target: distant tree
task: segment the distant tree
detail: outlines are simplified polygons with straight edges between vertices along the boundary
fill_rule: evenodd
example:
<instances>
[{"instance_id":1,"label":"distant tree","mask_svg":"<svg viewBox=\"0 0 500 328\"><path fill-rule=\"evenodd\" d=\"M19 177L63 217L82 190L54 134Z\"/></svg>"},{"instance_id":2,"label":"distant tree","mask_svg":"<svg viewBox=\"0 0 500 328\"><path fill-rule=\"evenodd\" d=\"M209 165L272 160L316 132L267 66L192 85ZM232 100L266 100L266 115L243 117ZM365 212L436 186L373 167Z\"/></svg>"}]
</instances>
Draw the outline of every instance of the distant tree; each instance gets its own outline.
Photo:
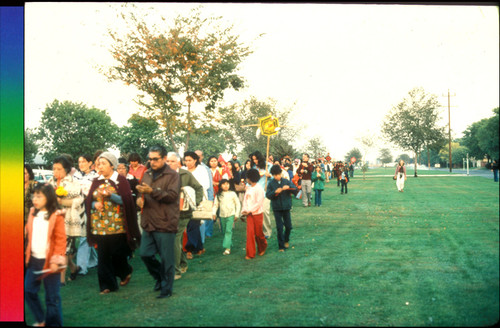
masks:
<instances>
[{"instance_id":1,"label":"distant tree","mask_svg":"<svg viewBox=\"0 0 500 328\"><path fill-rule=\"evenodd\" d=\"M24 162L27 163L33 163L34 160L38 152L37 137L36 132L29 128L24 129Z\"/></svg>"},{"instance_id":2,"label":"distant tree","mask_svg":"<svg viewBox=\"0 0 500 328\"><path fill-rule=\"evenodd\" d=\"M216 123L220 124L221 130L226 131L228 134L223 138L229 152L239 152L241 158L247 157L251 153L258 150L263 154L266 154L267 142L267 137L261 135L257 130L258 126L248 126L259 124L259 119L271 115L277 118L281 127L277 135L271 136L270 143L270 153L279 156L285 152L294 151L293 143L296 139L301 131L301 129L291 127L289 123L290 118L294 113L294 107L284 108L277 108L275 99L268 99L264 101L258 100L255 96L239 104L235 104L220 109L220 118L216 119ZM294 154L285 154L291 156Z\"/></svg>"},{"instance_id":3,"label":"distant tree","mask_svg":"<svg viewBox=\"0 0 500 328\"><path fill-rule=\"evenodd\" d=\"M373 133L368 131L368 132L361 136L357 138L357 140L360 144L362 149L362 154L363 154L361 162L361 166L362 164L363 166L366 161L366 156L375 145L377 141L377 136Z\"/></svg>"},{"instance_id":4,"label":"distant tree","mask_svg":"<svg viewBox=\"0 0 500 328\"><path fill-rule=\"evenodd\" d=\"M369 168L368 162L363 162L363 163L361 167L361 168L363 175L363 180L365 180L365 175Z\"/></svg>"},{"instance_id":5,"label":"distant tree","mask_svg":"<svg viewBox=\"0 0 500 328\"><path fill-rule=\"evenodd\" d=\"M457 142L453 142L451 143L452 155L452 163L456 165L453 166L460 166L460 163L463 163L463 159L467 157L467 154L469 151L467 147L461 145ZM440 158L443 163L448 163L449 161L449 146L447 145L440 150L439 155Z\"/></svg>"},{"instance_id":6,"label":"distant tree","mask_svg":"<svg viewBox=\"0 0 500 328\"><path fill-rule=\"evenodd\" d=\"M200 6L191 12L187 17L177 16L168 30L164 31L165 23L159 27L144 17L138 18L138 12L135 8L127 14L121 14L121 18L127 23L128 32L122 36L118 30L109 32L114 42L111 52L117 63L106 74L110 80L122 80L128 85L134 85L141 92L138 101L147 115L155 118L160 122L171 145L178 151L177 143L175 137L182 137L185 149L191 148L189 143L192 134L205 128L196 123L203 117L214 118L216 104L223 98L224 91L230 88L238 90L244 86L244 79L236 73L239 65L251 52L249 48L238 41L238 36L233 33L232 27L222 27L221 17L202 18ZM202 103L206 106L204 112L200 113L195 112L192 107L195 102ZM169 21L161 17L164 23Z\"/></svg>"},{"instance_id":7,"label":"distant tree","mask_svg":"<svg viewBox=\"0 0 500 328\"><path fill-rule=\"evenodd\" d=\"M386 166L383 164L391 163L393 159L392 155L389 149L387 148L381 148L380 151L378 159L379 160L382 162L383 166Z\"/></svg>"},{"instance_id":8,"label":"distant tree","mask_svg":"<svg viewBox=\"0 0 500 328\"><path fill-rule=\"evenodd\" d=\"M315 159L320 157L327 152L327 148L324 144L322 138L318 136L315 136L307 140L306 145L302 148L302 153L307 153L311 159Z\"/></svg>"},{"instance_id":9,"label":"distant tree","mask_svg":"<svg viewBox=\"0 0 500 328\"><path fill-rule=\"evenodd\" d=\"M449 142L446 139L443 134L438 134L435 138L427 142L426 143L423 150L426 157L427 165L430 169L431 163L431 151L435 156L435 157L439 158L438 153L439 155L439 151Z\"/></svg>"},{"instance_id":10,"label":"distant tree","mask_svg":"<svg viewBox=\"0 0 500 328\"><path fill-rule=\"evenodd\" d=\"M232 138L229 132L211 127L210 127L203 131L198 131L192 134L190 144L190 150L202 150L204 154L205 159L212 155L216 156L223 153L227 150L226 140Z\"/></svg>"},{"instance_id":11,"label":"distant tree","mask_svg":"<svg viewBox=\"0 0 500 328\"><path fill-rule=\"evenodd\" d=\"M442 163L442 159L439 155L439 149L438 151L431 149L425 149L422 153L421 158L424 163L427 163L428 167L432 167L436 164L440 164Z\"/></svg>"},{"instance_id":12,"label":"distant tree","mask_svg":"<svg viewBox=\"0 0 500 328\"><path fill-rule=\"evenodd\" d=\"M407 154L404 153L399 155L396 158L396 162L398 162L402 159L406 164L411 164L412 162L412 161L411 157Z\"/></svg>"},{"instance_id":13,"label":"distant tree","mask_svg":"<svg viewBox=\"0 0 500 328\"><path fill-rule=\"evenodd\" d=\"M464 132L464 136L461 140L461 144L467 147L470 151L469 155L481 159L485 157L498 159L499 155L499 109L498 107L492 110L494 114L492 117L483 119L479 121L475 122L468 126Z\"/></svg>"},{"instance_id":14,"label":"distant tree","mask_svg":"<svg viewBox=\"0 0 500 328\"><path fill-rule=\"evenodd\" d=\"M499 157L499 107L493 109L494 116L489 118L483 128L478 131L479 146L489 155L490 159L498 159Z\"/></svg>"},{"instance_id":15,"label":"distant tree","mask_svg":"<svg viewBox=\"0 0 500 328\"><path fill-rule=\"evenodd\" d=\"M83 104L66 101L61 102L55 100L50 104L48 104L43 113L37 134L42 152L42 156L47 163L51 163L54 158L62 153L70 154L75 160L82 154L92 154L98 149L107 149L115 144L117 140L117 133L118 127L112 123L111 119L105 110L90 108Z\"/></svg>"},{"instance_id":16,"label":"distant tree","mask_svg":"<svg viewBox=\"0 0 500 328\"><path fill-rule=\"evenodd\" d=\"M127 155L133 152L137 152L142 158L146 158L149 152L149 148L154 145L162 145L168 148L159 125L155 119L144 117L137 114L132 114L128 121L128 125L119 128L117 147L123 155Z\"/></svg>"},{"instance_id":17,"label":"distant tree","mask_svg":"<svg viewBox=\"0 0 500 328\"><path fill-rule=\"evenodd\" d=\"M357 148L353 148L346 154L345 158L345 162L350 162L351 158L354 157L356 158L356 161L361 161L362 157L362 155L361 151Z\"/></svg>"},{"instance_id":18,"label":"distant tree","mask_svg":"<svg viewBox=\"0 0 500 328\"><path fill-rule=\"evenodd\" d=\"M382 132L386 139L398 146L404 150L413 151L415 155L415 171L414 176L417 177L417 169L418 155L425 146L432 145L435 141L443 138L444 132L444 128L437 125L439 118L439 114L438 110L439 104L435 95L428 94L421 88L415 88L409 91L408 96L391 110L384 120L382 128Z\"/></svg>"},{"instance_id":19,"label":"distant tree","mask_svg":"<svg viewBox=\"0 0 500 328\"><path fill-rule=\"evenodd\" d=\"M478 131L484 127L487 123L487 119L483 119L473 123L467 127L463 134L465 135L461 139L461 143L469 149L470 155L479 159L483 159L486 153L480 146L479 144Z\"/></svg>"}]
</instances>

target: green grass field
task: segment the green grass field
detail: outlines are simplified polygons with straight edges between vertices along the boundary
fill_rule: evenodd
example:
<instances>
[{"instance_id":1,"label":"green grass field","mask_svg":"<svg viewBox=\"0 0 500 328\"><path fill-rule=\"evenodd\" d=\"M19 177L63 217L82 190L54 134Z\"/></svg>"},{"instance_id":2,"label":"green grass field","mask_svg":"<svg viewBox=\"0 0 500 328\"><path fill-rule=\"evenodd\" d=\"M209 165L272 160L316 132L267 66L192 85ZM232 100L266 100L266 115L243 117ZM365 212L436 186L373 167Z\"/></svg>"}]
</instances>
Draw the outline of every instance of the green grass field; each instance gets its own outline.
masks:
<instances>
[{"instance_id":1,"label":"green grass field","mask_svg":"<svg viewBox=\"0 0 500 328\"><path fill-rule=\"evenodd\" d=\"M404 193L398 192L391 177L372 177L363 181L361 172L357 172L349 184L349 193L342 196L335 182L326 183L322 207L303 208L299 200L295 200L292 215L293 228L289 250L279 254L275 233L270 239L267 254L249 261L245 260L245 224L240 221L236 223L231 256L223 256L222 237L219 231L205 243L206 253L189 261L189 270L174 285L174 296L168 299L157 300L153 289L154 282L137 254L131 261L134 271L131 282L114 294L99 295L96 268L62 288L64 326L457 326L488 326L497 323L499 318L499 184L481 177L438 177L414 178L409 175ZM34 323L31 314L26 307L26 324Z\"/></svg>"}]
</instances>

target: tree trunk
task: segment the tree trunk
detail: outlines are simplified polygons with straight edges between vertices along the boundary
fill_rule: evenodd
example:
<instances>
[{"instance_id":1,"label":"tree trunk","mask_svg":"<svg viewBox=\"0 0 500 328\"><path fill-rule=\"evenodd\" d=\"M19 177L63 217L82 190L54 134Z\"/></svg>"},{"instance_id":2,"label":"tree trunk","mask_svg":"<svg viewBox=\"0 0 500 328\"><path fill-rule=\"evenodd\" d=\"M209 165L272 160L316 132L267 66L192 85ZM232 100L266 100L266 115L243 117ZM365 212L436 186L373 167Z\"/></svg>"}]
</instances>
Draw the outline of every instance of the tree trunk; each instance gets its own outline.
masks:
<instances>
[{"instance_id":1,"label":"tree trunk","mask_svg":"<svg viewBox=\"0 0 500 328\"><path fill-rule=\"evenodd\" d=\"M178 150L173 138L173 132L171 128L169 120L165 110L163 112L163 116L166 123L166 128L168 137L172 146L174 150L174 152L178 153Z\"/></svg>"},{"instance_id":2,"label":"tree trunk","mask_svg":"<svg viewBox=\"0 0 500 328\"><path fill-rule=\"evenodd\" d=\"M415 167L414 172L414 177L417 177L417 168L418 158L418 154L419 153L415 152L415 159L414 163Z\"/></svg>"},{"instance_id":3,"label":"tree trunk","mask_svg":"<svg viewBox=\"0 0 500 328\"><path fill-rule=\"evenodd\" d=\"M431 150L427 149L428 161L428 168L430 171L430 164L431 166L430 161L430 151Z\"/></svg>"},{"instance_id":4,"label":"tree trunk","mask_svg":"<svg viewBox=\"0 0 500 328\"><path fill-rule=\"evenodd\" d=\"M189 149L190 134L191 128L191 120L190 113L191 105L190 107L191 102L189 99L188 103L188 108L187 121L188 125L186 138L185 145L185 151L188 151ZM189 98L189 96L187 97Z\"/></svg>"}]
</instances>

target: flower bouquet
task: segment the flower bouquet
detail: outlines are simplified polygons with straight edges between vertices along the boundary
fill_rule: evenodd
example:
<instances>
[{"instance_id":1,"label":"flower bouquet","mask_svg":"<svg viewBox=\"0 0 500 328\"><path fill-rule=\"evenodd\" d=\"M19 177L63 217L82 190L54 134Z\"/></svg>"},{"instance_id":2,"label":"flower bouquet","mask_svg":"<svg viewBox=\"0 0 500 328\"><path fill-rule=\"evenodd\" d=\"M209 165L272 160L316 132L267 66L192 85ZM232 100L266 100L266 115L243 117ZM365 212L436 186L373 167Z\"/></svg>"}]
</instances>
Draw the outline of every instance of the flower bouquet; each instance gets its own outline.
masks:
<instances>
[{"instance_id":1,"label":"flower bouquet","mask_svg":"<svg viewBox=\"0 0 500 328\"><path fill-rule=\"evenodd\" d=\"M62 185L56 188L55 192L57 196L63 198L61 197L66 197L68 194L67 190Z\"/></svg>"}]
</instances>

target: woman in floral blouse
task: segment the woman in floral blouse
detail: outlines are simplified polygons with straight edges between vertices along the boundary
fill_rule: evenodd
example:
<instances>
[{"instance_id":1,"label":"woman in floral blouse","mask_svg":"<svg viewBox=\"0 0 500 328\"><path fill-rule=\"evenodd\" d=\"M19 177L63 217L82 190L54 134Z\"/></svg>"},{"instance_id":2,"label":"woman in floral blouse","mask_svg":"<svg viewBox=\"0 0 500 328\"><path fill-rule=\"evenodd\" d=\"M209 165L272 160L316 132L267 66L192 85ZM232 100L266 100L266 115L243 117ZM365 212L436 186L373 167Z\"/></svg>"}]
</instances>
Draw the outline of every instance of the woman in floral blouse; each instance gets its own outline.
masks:
<instances>
[{"instance_id":1,"label":"woman in floral blouse","mask_svg":"<svg viewBox=\"0 0 500 328\"><path fill-rule=\"evenodd\" d=\"M140 234L137 221L137 215L129 183L125 177L121 175L115 170L118 166L118 162L115 156L109 152L103 152L97 160L99 177L93 181L86 199L87 227L87 240L90 245L97 244L98 260L98 274L99 286L101 294L106 294L118 290L119 286L116 279L116 275L121 279L120 286L126 286L130 280L133 268L128 263L128 258L140 242Z\"/></svg>"},{"instance_id":2,"label":"woman in floral blouse","mask_svg":"<svg viewBox=\"0 0 500 328\"><path fill-rule=\"evenodd\" d=\"M85 221L83 216L84 210L83 202L84 198L82 194L80 183L76 180L70 174L72 166L69 160L63 156L59 156L53 160L53 177L47 182L55 188L60 207L65 210L65 228L67 239L67 243L66 254L68 258L68 265L74 277L78 271L78 267L73 260L77 251L76 246L76 240L80 237L85 236ZM66 270L61 272L61 285L65 285L65 278Z\"/></svg>"}]
</instances>

